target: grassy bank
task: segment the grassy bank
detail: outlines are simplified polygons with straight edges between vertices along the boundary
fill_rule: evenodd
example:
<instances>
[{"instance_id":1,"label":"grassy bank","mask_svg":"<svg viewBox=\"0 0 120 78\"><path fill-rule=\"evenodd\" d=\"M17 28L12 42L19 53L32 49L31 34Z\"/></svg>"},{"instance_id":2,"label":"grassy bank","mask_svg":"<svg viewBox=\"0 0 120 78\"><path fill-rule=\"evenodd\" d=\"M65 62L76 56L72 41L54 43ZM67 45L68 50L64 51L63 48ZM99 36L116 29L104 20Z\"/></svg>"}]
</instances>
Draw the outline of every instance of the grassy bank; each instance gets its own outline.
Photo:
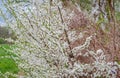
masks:
<instances>
[{"instance_id":1,"label":"grassy bank","mask_svg":"<svg viewBox=\"0 0 120 78\"><path fill-rule=\"evenodd\" d=\"M10 50L11 50L10 46L11 47L14 45L4 44L0 44L0 72L3 73L9 72L12 73L18 73L19 70L18 69L17 65L13 59L12 60L12 56L16 57L14 54L9 51ZM12 78L14 77L10 77L8 78ZM0 77L1 78L1 75Z\"/></svg>"}]
</instances>

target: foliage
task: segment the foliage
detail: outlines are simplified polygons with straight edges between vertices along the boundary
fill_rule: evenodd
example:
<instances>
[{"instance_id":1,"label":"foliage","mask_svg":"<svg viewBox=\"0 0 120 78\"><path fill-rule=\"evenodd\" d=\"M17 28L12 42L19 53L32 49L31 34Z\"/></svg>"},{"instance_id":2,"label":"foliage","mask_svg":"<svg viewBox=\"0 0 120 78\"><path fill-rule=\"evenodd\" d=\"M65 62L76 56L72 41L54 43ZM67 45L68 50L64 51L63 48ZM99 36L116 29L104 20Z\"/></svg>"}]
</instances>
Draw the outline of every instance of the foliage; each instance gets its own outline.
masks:
<instances>
[{"instance_id":1,"label":"foliage","mask_svg":"<svg viewBox=\"0 0 120 78\"><path fill-rule=\"evenodd\" d=\"M3 44L7 42L2 38L0 38L0 44Z\"/></svg>"},{"instance_id":2,"label":"foliage","mask_svg":"<svg viewBox=\"0 0 120 78\"><path fill-rule=\"evenodd\" d=\"M3 39L5 39L5 38L10 38L11 37L12 39L16 39L15 33L9 27L0 27L0 38L1 38L1 40L3 40L3 43L5 43L6 41L3 40ZM4 38L2 39L2 38Z\"/></svg>"},{"instance_id":3,"label":"foliage","mask_svg":"<svg viewBox=\"0 0 120 78\"><path fill-rule=\"evenodd\" d=\"M0 37L6 38L4 37L9 37L9 33L6 27L0 27Z\"/></svg>"},{"instance_id":4,"label":"foliage","mask_svg":"<svg viewBox=\"0 0 120 78\"><path fill-rule=\"evenodd\" d=\"M8 71L9 73L16 73L17 75L18 71L20 70L18 68L14 60L11 58L16 57L16 55L12 53L11 53L11 48L10 47L12 47L12 45L8 45L8 44L2 44L0 45L0 76L1 78L5 78L5 76L3 76L7 74ZM13 76L10 77L9 75L8 78L14 78ZM3 74L5 74L3 75Z\"/></svg>"}]
</instances>

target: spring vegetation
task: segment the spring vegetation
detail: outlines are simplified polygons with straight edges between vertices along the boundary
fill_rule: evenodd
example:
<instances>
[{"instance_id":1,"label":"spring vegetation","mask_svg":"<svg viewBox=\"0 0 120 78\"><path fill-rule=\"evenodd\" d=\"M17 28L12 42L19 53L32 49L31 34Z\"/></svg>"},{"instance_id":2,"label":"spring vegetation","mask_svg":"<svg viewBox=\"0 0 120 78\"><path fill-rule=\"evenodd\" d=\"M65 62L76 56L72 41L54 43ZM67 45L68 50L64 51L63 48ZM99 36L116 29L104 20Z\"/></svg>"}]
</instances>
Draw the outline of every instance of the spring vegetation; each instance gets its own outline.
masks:
<instances>
[{"instance_id":1,"label":"spring vegetation","mask_svg":"<svg viewBox=\"0 0 120 78\"><path fill-rule=\"evenodd\" d=\"M8 42L10 48L1 47L9 54L6 54L10 56L4 56L5 54L0 53L0 60L8 62L3 64L5 67L8 63L11 66L6 70L0 67L1 75L1 77L10 78L120 78L120 0L43 0L43 2L36 0L2 0L5 6L9 13L13 16L10 20L4 15L0 9L1 13L7 25L14 35L3 39ZM10 57L9 62L7 61L6 57ZM0 62L1 67L1 61Z\"/></svg>"}]
</instances>

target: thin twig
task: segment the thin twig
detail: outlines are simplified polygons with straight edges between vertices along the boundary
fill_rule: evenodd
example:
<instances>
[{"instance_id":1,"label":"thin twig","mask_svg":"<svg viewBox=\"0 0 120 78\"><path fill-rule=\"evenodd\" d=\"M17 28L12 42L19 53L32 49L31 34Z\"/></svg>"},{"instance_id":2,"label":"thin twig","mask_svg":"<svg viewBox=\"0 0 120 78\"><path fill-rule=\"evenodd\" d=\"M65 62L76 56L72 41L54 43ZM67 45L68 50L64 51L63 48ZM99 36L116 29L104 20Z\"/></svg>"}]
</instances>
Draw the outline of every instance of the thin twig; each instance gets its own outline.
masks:
<instances>
[{"instance_id":1,"label":"thin twig","mask_svg":"<svg viewBox=\"0 0 120 78\"><path fill-rule=\"evenodd\" d=\"M70 40L69 40L67 32L65 28L64 27L64 31L68 45L69 45L70 53L68 53L68 54L70 58L74 58L74 57L71 46L70 45ZM61 23L64 24L64 22L61 11L58 5L58 8L61 20Z\"/></svg>"}]
</instances>

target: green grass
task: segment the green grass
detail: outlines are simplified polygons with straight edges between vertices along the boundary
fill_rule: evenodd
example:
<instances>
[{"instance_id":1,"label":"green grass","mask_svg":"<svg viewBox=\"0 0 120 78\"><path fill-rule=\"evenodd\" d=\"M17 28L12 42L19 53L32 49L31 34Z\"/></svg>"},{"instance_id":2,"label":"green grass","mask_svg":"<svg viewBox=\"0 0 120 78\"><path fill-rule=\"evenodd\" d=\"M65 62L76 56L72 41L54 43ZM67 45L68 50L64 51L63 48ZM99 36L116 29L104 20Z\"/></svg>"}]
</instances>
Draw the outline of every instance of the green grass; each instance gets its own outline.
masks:
<instances>
[{"instance_id":1,"label":"green grass","mask_svg":"<svg viewBox=\"0 0 120 78\"><path fill-rule=\"evenodd\" d=\"M8 58L9 57L1 58L1 57L3 57L3 56L13 56L16 57L15 54L11 53L10 51L7 51L7 50L11 50L11 48L10 48L12 45L9 45L9 44L0 44L0 72L2 72L2 73L10 72L10 73L18 73L19 70L18 70L17 64L15 62L12 58ZM13 77L9 77L9 78L13 78ZM7 49L6 51L5 49ZM3 47L5 47L3 48ZM1 76L0 77L1 78ZM2 78L4 78L2 77ZM5 49L4 48L5 48Z\"/></svg>"}]
</instances>

